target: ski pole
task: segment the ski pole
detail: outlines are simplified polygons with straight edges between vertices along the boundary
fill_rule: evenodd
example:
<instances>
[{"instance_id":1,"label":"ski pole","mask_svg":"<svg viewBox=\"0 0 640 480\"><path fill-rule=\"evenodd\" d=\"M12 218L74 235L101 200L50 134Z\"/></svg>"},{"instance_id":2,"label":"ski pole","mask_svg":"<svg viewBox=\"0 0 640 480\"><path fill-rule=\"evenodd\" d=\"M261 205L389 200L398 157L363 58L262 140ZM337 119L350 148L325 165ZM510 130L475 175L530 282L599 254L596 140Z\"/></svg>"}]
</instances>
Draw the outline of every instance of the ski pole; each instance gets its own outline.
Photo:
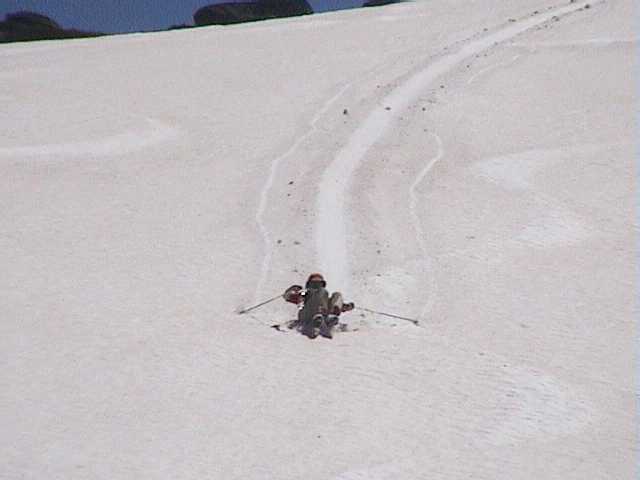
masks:
<instances>
[{"instance_id":1,"label":"ski pole","mask_svg":"<svg viewBox=\"0 0 640 480\"><path fill-rule=\"evenodd\" d=\"M391 314L370 309L362 307L355 307L356 310L359 310L378 315L385 316L406 321L410 322L417 326L419 325L419 321L417 319L413 319L397 315Z\"/></svg>"},{"instance_id":2,"label":"ski pole","mask_svg":"<svg viewBox=\"0 0 640 480\"><path fill-rule=\"evenodd\" d=\"M239 314L244 314L268 304L282 297L282 295L280 294L268 300L266 300L258 304L251 307L242 309L237 312Z\"/></svg>"}]
</instances>

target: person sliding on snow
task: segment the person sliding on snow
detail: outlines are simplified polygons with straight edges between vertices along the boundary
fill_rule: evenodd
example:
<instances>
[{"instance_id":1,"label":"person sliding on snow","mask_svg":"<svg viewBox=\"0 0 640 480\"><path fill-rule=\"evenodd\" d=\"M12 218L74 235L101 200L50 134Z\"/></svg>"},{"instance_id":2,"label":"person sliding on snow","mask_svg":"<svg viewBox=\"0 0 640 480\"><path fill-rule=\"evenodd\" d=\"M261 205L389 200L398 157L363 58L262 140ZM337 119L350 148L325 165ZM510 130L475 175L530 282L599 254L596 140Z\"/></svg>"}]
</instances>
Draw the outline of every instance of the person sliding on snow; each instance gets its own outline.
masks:
<instances>
[{"instance_id":1,"label":"person sliding on snow","mask_svg":"<svg viewBox=\"0 0 640 480\"><path fill-rule=\"evenodd\" d=\"M304 289L301 285L293 285L287 289L283 295L285 301L298 305L299 309L297 323L301 328L302 333L310 338L315 338L318 326L320 335L327 338L332 338L332 330L338 323L340 314L354 309L354 303L344 303L341 292L335 292L330 295L326 288L326 281L320 273L314 273L309 276Z\"/></svg>"}]
</instances>

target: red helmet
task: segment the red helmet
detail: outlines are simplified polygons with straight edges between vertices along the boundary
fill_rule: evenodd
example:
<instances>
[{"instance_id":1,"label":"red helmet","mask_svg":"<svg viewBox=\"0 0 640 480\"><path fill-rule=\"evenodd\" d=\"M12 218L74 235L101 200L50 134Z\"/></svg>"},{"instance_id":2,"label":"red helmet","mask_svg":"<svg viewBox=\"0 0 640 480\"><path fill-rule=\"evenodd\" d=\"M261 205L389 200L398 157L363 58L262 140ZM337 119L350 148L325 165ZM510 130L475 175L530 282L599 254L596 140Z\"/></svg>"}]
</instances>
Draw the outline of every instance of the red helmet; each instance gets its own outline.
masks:
<instances>
[{"instance_id":1,"label":"red helmet","mask_svg":"<svg viewBox=\"0 0 640 480\"><path fill-rule=\"evenodd\" d=\"M310 287L311 282L316 281L320 281L323 288L326 287L326 282L322 274L318 273L313 273L309 275L309 276L306 283L306 288Z\"/></svg>"}]
</instances>

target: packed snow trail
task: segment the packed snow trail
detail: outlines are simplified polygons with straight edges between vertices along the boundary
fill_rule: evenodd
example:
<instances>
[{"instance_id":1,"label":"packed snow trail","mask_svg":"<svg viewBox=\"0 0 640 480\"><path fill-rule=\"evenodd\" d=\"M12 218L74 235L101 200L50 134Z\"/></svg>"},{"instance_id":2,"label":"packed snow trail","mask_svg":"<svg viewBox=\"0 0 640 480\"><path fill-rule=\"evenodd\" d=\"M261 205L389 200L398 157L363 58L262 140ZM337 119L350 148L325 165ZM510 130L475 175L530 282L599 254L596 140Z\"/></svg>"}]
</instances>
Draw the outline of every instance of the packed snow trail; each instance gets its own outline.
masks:
<instances>
[{"instance_id":1,"label":"packed snow trail","mask_svg":"<svg viewBox=\"0 0 640 480\"><path fill-rule=\"evenodd\" d=\"M431 133L437 144L437 150L435 154L416 177L409 189L409 194L410 200L409 207L413 226L421 253L425 259L429 258L424 238L424 232L420 220L418 208L418 198L417 189L424 180L433 167L441 160L445 153L443 143L440 137L436 134ZM435 300L436 289L435 286L435 280L431 274L430 279L430 287L427 293L428 300L424 305L418 318L422 318L431 308ZM428 263L429 267L431 263L430 259Z\"/></svg>"},{"instance_id":2,"label":"packed snow trail","mask_svg":"<svg viewBox=\"0 0 640 480\"><path fill-rule=\"evenodd\" d=\"M549 10L529 18L517 21L504 28L476 40L471 41L457 52L440 57L396 89L382 100L382 107L375 109L354 132L326 170L320 182L316 208L315 240L319 265L322 271L334 282L341 285L343 289L349 290L350 268L347 243L348 235L346 202L353 175L370 148L383 137L396 118L398 113L404 110L436 79L452 70L463 61L495 45L510 39L552 19L581 9L591 2L578 2L560 8Z\"/></svg>"},{"instance_id":3,"label":"packed snow trail","mask_svg":"<svg viewBox=\"0 0 640 480\"><path fill-rule=\"evenodd\" d=\"M316 126L318 122L330 109L352 84L347 83L323 105L310 122L308 131L292 144L289 149L272 161L270 168L269 174L260 194L260 200L256 216L256 221L260 230L264 244L265 252L262 264L260 278L256 290L254 299L255 303L259 302L260 296L268 276L273 254L273 247L270 233L264 220L264 214L267 207L269 195L274 183L280 164L297 150L316 130Z\"/></svg>"},{"instance_id":4,"label":"packed snow trail","mask_svg":"<svg viewBox=\"0 0 640 480\"><path fill-rule=\"evenodd\" d=\"M146 125L127 132L94 139L73 142L40 144L9 147L0 147L0 157L84 157L102 157L111 155L115 152L122 154L138 151L151 146L177 139L180 133L179 129L172 127L152 118L146 118Z\"/></svg>"}]
</instances>

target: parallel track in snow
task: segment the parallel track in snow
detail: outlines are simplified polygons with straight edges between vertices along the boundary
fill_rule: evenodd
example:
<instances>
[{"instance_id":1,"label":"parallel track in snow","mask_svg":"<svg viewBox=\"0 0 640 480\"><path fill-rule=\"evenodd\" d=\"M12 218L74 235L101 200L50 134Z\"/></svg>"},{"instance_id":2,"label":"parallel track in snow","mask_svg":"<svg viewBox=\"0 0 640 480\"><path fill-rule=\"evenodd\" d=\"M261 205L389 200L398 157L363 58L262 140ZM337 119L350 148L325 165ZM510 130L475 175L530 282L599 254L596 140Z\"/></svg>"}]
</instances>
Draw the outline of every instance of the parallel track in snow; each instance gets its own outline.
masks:
<instances>
[{"instance_id":1,"label":"parallel track in snow","mask_svg":"<svg viewBox=\"0 0 640 480\"><path fill-rule=\"evenodd\" d=\"M309 127L305 134L300 137L291 145L289 149L272 161L267 179L261 190L259 203L255 218L262 236L265 252L262 263L260 277L256 288L255 299L255 303L259 302L262 291L267 279L271 265L273 253L272 238L264 219L270 194L281 163L287 158L297 151L306 140L318 130L316 126L318 122L330 109L351 85L351 81L341 87L338 92L325 102L309 123Z\"/></svg>"},{"instance_id":2,"label":"parallel track in snow","mask_svg":"<svg viewBox=\"0 0 640 480\"><path fill-rule=\"evenodd\" d=\"M382 103L393 111L396 115L382 108L375 109L350 136L345 146L339 150L334 159L325 171L321 180L316 205L315 239L318 263L322 271L335 283L348 290L350 271L348 240L349 221L348 216L348 196L354 174L371 148L381 139L395 122L399 113L405 110L438 78L454 69L465 60L490 48L513 38L556 17L567 15L583 8L591 2L578 2L562 7L551 9L528 18L520 20L480 38L470 40L454 53L446 54L436 59L385 97ZM420 181L425 178L428 169L419 174ZM414 183L412 189L414 193L418 184ZM416 235L423 235L419 228Z\"/></svg>"},{"instance_id":3,"label":"parallel track in snow","mask_svg":"<svg viewBox=\"0 0 640 480\"><path fill-rule=\"evenodd\" d=\"M418 194L417 189L427 176L431 170L444 156L445 152L442 140L437 134L431 133L437 144L437 149L436 153L425 165L409 188L409 193L410 201L409 206L412 223L418 242L420 249L420 253L427 259L429 258L426 245L424 238L424 232L420 220L418 205ZM428 301L423 307L418 318L422 318L427 311L431 308L435 301L436 290L435 285L435 280L431 274L430 279L430 288L428 294Z\"/></svg>"}]
</instances>

